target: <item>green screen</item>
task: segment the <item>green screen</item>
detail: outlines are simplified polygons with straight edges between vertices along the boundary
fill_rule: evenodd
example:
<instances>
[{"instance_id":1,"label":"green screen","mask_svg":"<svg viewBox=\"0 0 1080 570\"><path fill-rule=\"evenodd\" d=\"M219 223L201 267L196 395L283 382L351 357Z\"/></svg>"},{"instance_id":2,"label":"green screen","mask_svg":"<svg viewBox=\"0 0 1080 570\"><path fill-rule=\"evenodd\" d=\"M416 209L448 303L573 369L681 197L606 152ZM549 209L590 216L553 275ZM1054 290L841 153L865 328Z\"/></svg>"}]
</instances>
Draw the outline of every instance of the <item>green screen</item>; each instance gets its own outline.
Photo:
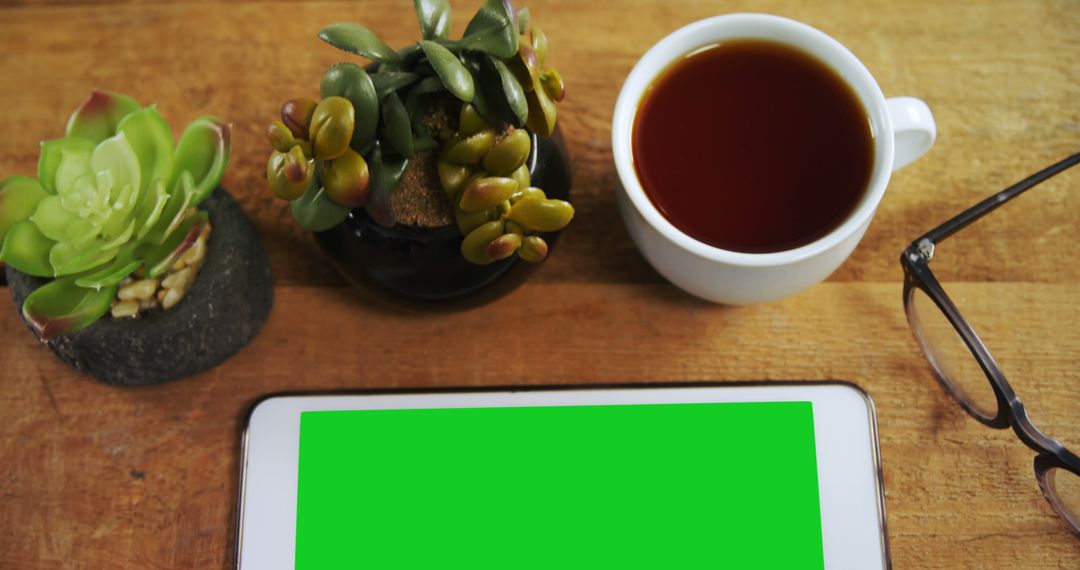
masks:
<instances>
[{"instance_id":1,"label":"green screen","mask_svg":"<svg viewBox=\"0 0 1080 570\"><path fill-rule=\"evenodd\" d=\"M305 412L301 416L296 553L297 569L651 569L746 568L823 569L823 560L812 407L809 402L676 404Z\"/></svg>"}]
</instances>

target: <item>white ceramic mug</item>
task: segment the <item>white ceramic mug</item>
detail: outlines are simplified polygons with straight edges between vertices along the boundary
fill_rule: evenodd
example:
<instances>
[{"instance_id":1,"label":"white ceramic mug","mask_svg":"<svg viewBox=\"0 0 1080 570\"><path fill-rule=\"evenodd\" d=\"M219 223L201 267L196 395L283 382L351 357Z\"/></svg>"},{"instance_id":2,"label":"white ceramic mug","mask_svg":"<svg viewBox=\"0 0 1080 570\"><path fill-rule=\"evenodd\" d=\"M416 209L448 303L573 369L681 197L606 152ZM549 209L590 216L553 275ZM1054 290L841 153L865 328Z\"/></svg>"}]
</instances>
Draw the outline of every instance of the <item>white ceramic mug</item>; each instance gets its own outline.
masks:
<instances>
[{"instance_id":1,"label":"white ceramic mug","mask_svg":"<svg viewBox=\"0 0 1080 570\"><path fill-rule=\"evenodd\" d=\"M849 255L865 233L885 191L891 172L917 159L931 147L937 134L934 120L926 103L914 98L885 99L877 83L865 67L850 51L825 33L787 18L760 14L731 14L704 19L679 29L652 47L633 68L622 88L615 109L612 128L613 155L621 184L617 194L620 211L633 241L653 267L675 285L701 298L727 304L747 304L773 301L801 291L827 278ZM867 111L874 143L874 160L868 187L848 218L828 234L806 245L776 253L745 253L720 249L691 238L665 219L647 196L637 176L632 149L633 124L639 104L648 87L671 63L698 49L732 39L763 39L793 46L826 63L849 84Z\"/></svg>"}]
</instances>

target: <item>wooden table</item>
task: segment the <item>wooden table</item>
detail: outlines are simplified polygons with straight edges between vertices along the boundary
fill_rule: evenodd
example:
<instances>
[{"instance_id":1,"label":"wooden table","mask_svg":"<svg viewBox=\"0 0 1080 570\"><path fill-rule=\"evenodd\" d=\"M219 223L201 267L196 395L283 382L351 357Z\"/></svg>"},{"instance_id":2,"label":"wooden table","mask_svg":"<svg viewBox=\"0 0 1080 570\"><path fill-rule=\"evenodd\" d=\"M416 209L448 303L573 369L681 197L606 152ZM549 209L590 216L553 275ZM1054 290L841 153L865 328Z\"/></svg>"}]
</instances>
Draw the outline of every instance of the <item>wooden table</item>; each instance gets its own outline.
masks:
<instances>
[{"instance_id":1,"label":"wooden table","mask_svg":"<svg viewBox=\"0 0 1080 570\"><path fill-rule=\"evenodd\" d=\"M533 1L530 12L552 41L552 58L570 90L559 116L573 157L576 218L550 262L523 288L490 306L456 315L420 316L397 313L369 303L342 282L281 203L265 190L266 126L286 97L316 94L321 72L344 56L314 38L321 26L337 20L363 21L396 47L415 40L417 32L409 2L263 2L80 0L7 0L0 10L0 99L5 129L0 141L0 174L35 174L39 140L60 136L67 115L94 86L130 93L143 103L156 102L176 131L197 115L213 113L234 122L233 160L225 182L258 226L272 259L277 305L259 338L227 363L195 378L147 389L118 389L97 384L62 365L26 331L10 304L0 314L0 568L212 568L229 566L233 554L239 429L246 409L261 395L286 390L762 379L850 379L867 389L877 402L886 484L889 536L896 568L1079 568L1080 544L1043 500L1032 475L1031 452L1010 433L991 431L967 416L939 389L903 318L898 254L911 239L984 196L1080 148L1080 5L1076 1L898 2L888 0L844 3L645 1L597 2ZM935 110L940 138L930 155L895 175L873 225L851 259L825 283L780 303L738 309L701 303L662 281L633 247L615 209L609 124L618 88L634 62L651 44L687 22L740 9L772 12L804 21L838 38L864 61L888 95L919 95ZM1025 197L941 246L935 266L1000 360L1040 426L1078 448L1080 385L1080 264L1074 250L1080 239L1080 171L1073 171ZM454 29L458 34L479 2L457 2Z\"/></svg>"}]
</instances>

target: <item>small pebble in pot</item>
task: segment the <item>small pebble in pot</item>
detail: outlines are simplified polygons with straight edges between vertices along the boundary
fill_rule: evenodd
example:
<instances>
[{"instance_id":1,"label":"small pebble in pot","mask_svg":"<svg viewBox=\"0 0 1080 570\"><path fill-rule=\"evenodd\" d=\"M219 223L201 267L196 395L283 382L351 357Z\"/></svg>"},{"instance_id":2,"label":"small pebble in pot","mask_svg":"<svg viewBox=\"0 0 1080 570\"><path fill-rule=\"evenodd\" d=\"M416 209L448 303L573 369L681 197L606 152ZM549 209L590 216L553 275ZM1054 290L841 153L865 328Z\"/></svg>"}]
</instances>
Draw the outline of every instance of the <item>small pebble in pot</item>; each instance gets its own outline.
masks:
<instances>
[{"instance_id":1,"label":"small pebble in pot","mask_svg":"<svg viewBox=\"0 0 1080 570\"><path fill-rule=\"evenodd\" d=\"M135 279L131 277L125 278L121 283L111 309L112 316L116 319L135 318L148 311L160 309L167 310L177 305L192 287L202 266L206 259L209 235L212 228L207 223L193 245L177 259L166 274L159 279L155 278Z\"/></svg>"}]
</instances>

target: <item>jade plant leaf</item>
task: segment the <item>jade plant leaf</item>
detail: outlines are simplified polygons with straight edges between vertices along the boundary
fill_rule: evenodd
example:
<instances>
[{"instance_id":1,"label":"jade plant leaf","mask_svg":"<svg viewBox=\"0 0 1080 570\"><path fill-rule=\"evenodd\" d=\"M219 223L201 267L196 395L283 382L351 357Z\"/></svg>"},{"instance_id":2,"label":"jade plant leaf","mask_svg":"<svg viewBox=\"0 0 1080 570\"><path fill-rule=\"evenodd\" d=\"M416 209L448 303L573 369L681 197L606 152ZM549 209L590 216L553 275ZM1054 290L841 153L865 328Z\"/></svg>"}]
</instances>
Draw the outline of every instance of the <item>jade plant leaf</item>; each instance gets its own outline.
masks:
<instances>
[{"instance_id":1,"label":"jade plant leaf","mask_svg":"<svg viewBox=\"0 0 1080 570\"><path fill-rule=\"evenodd\" d=\"M436 73L451 94L467 103L472 101L475 89L472 76L455 54L445 47L437 43L425 40L419 43Z\"/></svg>"},{"instance_id":2,"label":"jade plant leaf","mask_svg":"<svg viewBox=\"0 0 1080 570\"><path fill-rule=\"evenodd\" d=\"M22 176L13 176L0 181L0 245L11 227L30 216L42 200L50 195L36 179Z\"/></svg>"},{"instance_id":3,"label":"jade plant leaf","mask_svg":"<svg viewBox=\"0 0 1080 570\"><path fill-rule=\"evenodd\" d=\"M383 101L383 136L389 145L401 156L407 158L412 158L414 154L412 127L407 111L396 93L390 93Z\"/></svg>"},{"instance_id":4,"label":"jade plant leaf","mask_svg":"<svg viewBox=\"0 0 1080 570\"><path fill-rule=\"evenodd\" d=\"M126 116L117 126L117 131L123 133L137 156L141 171L141 190L149 188L155 180L163 180L167 181L173 170L174 153L172 131L158 111L152 107L146 107Z\"/></svg>"},{"instance_id":5,"label":"jade plant leaf","mask_svg":"<svg viewBox=\"0 0 1080 570\"><path fill-rule=\"evenodd\" d=\"M223 176L230 157L231 137L231 126L211 116L202 116L191 122L182 134L175 150L173 176L171 183L175 184L182 172L190 172L194 179L196 192L191 205L197 205L217 187Z\"/></svg>"},{"instance_id":6,"label":"jade plant leaf","mask_svg":"<svg viewBox=\"0 0 1080 570\"><path fill-rule=\"evenodd\" d=\"M447 0L414 0L414 5L422 34L425 40L436 39L445 39L448 35L451 25L451 9Z\"/></svg>"},{"instance_id":7,"label":"jade plant leaf","mask_svg":"<svg viewBox=\"0 0 1080 570\"><path fill-rule=\"evenodd\" d=\"M298 224L307 230L315 232L328 230L344 221L351 210L334 202L327 194L320 181L320 175L312 177L312 182L307 191L299 198L290 203L294 217Z\"/></svg>"},{"instance_id":8,"label":"jade plant leaf","mask_svg":"<svg viewBox=\"0 0 1080 570\"><path fill-rule=\"evenodd\" d=\"M519 39L516 23L513 18L512 9L506 0L486 0L467 26L463 38L456 44L459 48L481 51L504 59L512 56L517 52Z\"/></svg>"},{"instance_id":9,"label":"jade plant leaf","mask_svg":"<svg viewBox=\"0 0 1080 570\"><path fill-rule=\"evenodd\" d=\"M95 146L95 141L78 137L66 137L42 142L38 166L38 179L43 187L51 193L56 193L56 176L64 151L85 152L88 156Z\"/></svg>"},{"instance_id":10,"label":"jade plant leaf","mask_svg":"<svg viewBox=\"0 0 1080 570\"><path fill-rule=\"evenodd\" d=\"M379 117L379 98L370 75L363 69L353 63L337 63L325 73L320 86L320 94L322 98L337 96L346 98L353 104L355 116L355 125L350 146L359 151L373 144Z\"/></svg>"},{"instance_id":11,"label":"jade plant leaf","mask_svg":"<svg viewBox=\"0 0 1080 570\"><path fill-rule=\"evenodd\" d=\"M102 141L116 134L116 127L125 116L140 109L139 104L132 98L126 95L102 90L93 90L89 97L69 118L65 134L69 137L78 137L88 139L95 143Z\"/></svg>"},{"instance_id":12,"label":"jade plant leaf","mask_svg":"<svg viewBox=\"0 0 1080 570\"><path fill-rule=\"evenodd\" d=\"M70 276L54 280L33 291L26 299L23 305L23 315L41 341L47 341L61 335L78 331L97 321L108 311L117 289L115 285L98 289L78 287L75 283L75 276Z\"/></svg>"},{"instance_id":13,"label":"jade plant leaf","mask_svg":"<svg viewBox=\"0 0 1080 570\"><path fill-rule=\"evenodd\" d=\"M348 22L338 22L323 28L318 35L320 39L339 49L365 57L375 61L387 63L396 63L401 62L398 54L381 40L369 29L359 24Z\"/></svg>"},{"instance_id":14,"label":"jade plant leaf","mask_svg":"<svg viewBox=\"0 0 1080 570\"><path fill-rule=\"evenodd\" d=\"M489 56L488 60L498 78L502 93L502 97L517 120L517 126L525 125L528 115L528 104L524 89L509 69L501 60Z\"/></svg>"},{"instance_id":15,"label":"jade plant leaf","mask_svg":"<svg viewBox=\"0 0 1080 570\"><path fill-rule=\"evenodd\" d=\"M420 76L414 73L397 71L382 71L371 76L372 82L379 100L384 99L387 95L420 79Z\"/></svg>"},{"instance_id":16,"label":"jade plant leaf","mask_svg":"<svg viewBox=\"0 0 1080 570\"><path fill-rule=\"evenodd\" d=\"M0 261L22 272L39 277L51 277L55 275L49 260L49 253L56 242L45 237L31 221L23 220L10 227L0 247Z\"/></svg>"},{"instance_id":17,"label":"jade plant leaf","mask_svg":"<svg viewBox=\"0 0 1080 570\"><path fill-rule=\"evenodd\" d=\"M188 217L171 233L166 241L159 245L145 244L139 247L134 253L135 257L140 258L145 265L145 276L150 277L156 277L166 272L195 242L209 218L208 212L201 210Z\"/></svg>"}]
</instances>

